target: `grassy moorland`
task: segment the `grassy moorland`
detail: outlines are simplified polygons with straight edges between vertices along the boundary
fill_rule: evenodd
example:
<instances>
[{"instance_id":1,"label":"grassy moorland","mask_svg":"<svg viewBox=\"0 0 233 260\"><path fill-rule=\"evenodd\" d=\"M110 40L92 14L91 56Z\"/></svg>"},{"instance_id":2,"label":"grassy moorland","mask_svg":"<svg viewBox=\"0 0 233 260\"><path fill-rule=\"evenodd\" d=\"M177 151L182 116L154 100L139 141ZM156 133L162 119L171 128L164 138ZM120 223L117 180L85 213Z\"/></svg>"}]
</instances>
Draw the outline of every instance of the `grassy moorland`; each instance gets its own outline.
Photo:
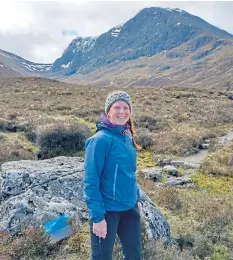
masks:
<instances>
[{"instance_id":1,"label":"grassy moorland","mask_svg":"<svg viewBox=\"0 0 233 260\"><path fill-rule=\"evenodd\" d=\"M224 148L217 143L218 137L224 135L233 128L233 101L226 98L221 91L213 91L209 88L163 88L141 87L125 89L131 96L133 101L133 117L136 127L138 140L145 149L138 155L138 169L156 165L158 158L177 158L196 153L204 139L210 139L209 155L200 168L192 177L196 185L192 188L185 188L181 189L165 187L158 187L154 182L140 178L139 181L144 190L161 210L170 223L172 234L180 246L172 246L166 251L160 244L154 245L149 243L145 237L144 250L144 259L167 259L201 259L222 260L233 259L233 170L233 145L230 141ZM19 78L17 79L0 79L0 164L10 160L37 159L38 155L50 157L62 154L63 150L48 153L41 149L41 137L46 136L55 129L60 129L63 133L75 133L85 124L90 130L90 134L94 132L96 121L103 110L106 96L113 88L91 88L63 83L51 80L34 78ZM25 238L30 238L27 243L18 237L12 242L5 233L0 235L0 253L1 259L50 259L81 259L88 259L89 250L88 243L88 226L82 226L76 235L51 248L45 239L38 240L38 231L32 230L27 231ZM83 156L82 148L79 152L65 150L64 155ZM40 251L37 247L43 247L44 251ZM115 254L117 259L118 252L116 247ZM54 256L49 255L48 251L53 252Z\"/></svg>"}]
</instances>

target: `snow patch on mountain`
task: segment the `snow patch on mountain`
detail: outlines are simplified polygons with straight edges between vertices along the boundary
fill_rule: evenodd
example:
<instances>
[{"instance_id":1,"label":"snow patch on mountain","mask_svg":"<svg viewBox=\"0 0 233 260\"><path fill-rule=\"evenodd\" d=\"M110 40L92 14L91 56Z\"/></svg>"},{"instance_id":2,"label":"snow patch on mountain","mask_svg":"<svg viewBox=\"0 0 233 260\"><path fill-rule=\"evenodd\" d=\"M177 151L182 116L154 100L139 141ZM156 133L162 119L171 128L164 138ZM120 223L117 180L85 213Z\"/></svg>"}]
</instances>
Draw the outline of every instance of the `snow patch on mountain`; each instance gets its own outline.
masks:
<instances>
[{"instance_id":1,"label":"snow patch on mountain","mask_svg":"<svg viewBox=\"0 0 233 260\"><path fill-rule=\"evenodd\" d=\"M118 37L121 30L122 29L116 29L111 31L111 35L114 37Z\"/></svg>"},{"instance_id":2,"label":"snow patch on mountain","mask_svg":"<svg viewBox=\"0 0 233 260\"><path fill-rule=\"evenodd\" d=\"M169 8L164 8L169 11L173 11L175 9Z\"/></svg>"},{"instance_id":3,"label":"snow patch on mountain","mask_svg":"<svg viewBox=\"0 0 233 260\"><path fill-rule=\"evenodd\" d=\"M7 57L8 58L13 58L11 56L6 54L1 51L0 50L0 55L3 56Z\"/></svg>"},{"instance_id":4,"label":"snow patch on mountain","mask_svg":"<svg viewBox=\"0 0 233 260\"><path fill-rule=\"evenodd\" d=\"M173 11L178 12L182 14L183 13L187 13L187 12L178 8L172 8L166 7L168 8L164 8L168 11L172 11L173 13Z\"/></svg>"},{"instance_id":5,"label":"snow patch on mountain","mask_svg":"<svg viewBox=\"0 0 233 260\"><path fill-rule=\"evenodd\" d=\"M30 71L35 72L44 72L49 70L51 66L51 64L41 64L33 63L21 62L21 63L24 67Z\"/></svg>"},{"instance_id":6,"label":"snow patch on mountain","mask_svg":"<svg viewBox=\"0 0 233 260\"><path fill-rule=\"evenodd\" d=\"M71 63L71 62L66 63L68 64L62 64L61 67L64 68L69 68L69 67Z\"/></svg>"},{"instance_id":7,"label":"snow patch on mountain","mask_svg":"<svg viewBox=\"0 0 233 260\"><path fill-rule=\"evenodd\" d=\"M174 10L174 11L182 13L186 13L187 12L178 8L176 8L172 10Z\"/></svg>"},{"instance_id":8,"label":"snow patch on mountain","mask_svg":"<svg viewBox=\"0 0 233 260\"><path fill-rule=\"evenodd\" d=\"M120 33L121 29L122 28L116 28L111 31L111 35L114 37L118 37Z\"/></svg>"},{"instance_id":9,"label":"snow patch on mountain","mask_svg":"<svg viewBox=\"0 0 233 260\"><path fill-rule=\"evenodd\" d=\"M118 37L122 28L124 24L121 24L111 29L110 32L113 37Z\"/></svg>"},{"instance_id":10,"label":"snow patch on mountain","mask_svg":"<svg viewBox=\"0 0 233 260\"><path fill-rule=\"evenodd\" d=\"M84 53L88 52L94 45L96 41L97 37L78 37L74 39L69 46L68 49L71 49L73 53L81 52Z\"/></svg>"}]
</instances>

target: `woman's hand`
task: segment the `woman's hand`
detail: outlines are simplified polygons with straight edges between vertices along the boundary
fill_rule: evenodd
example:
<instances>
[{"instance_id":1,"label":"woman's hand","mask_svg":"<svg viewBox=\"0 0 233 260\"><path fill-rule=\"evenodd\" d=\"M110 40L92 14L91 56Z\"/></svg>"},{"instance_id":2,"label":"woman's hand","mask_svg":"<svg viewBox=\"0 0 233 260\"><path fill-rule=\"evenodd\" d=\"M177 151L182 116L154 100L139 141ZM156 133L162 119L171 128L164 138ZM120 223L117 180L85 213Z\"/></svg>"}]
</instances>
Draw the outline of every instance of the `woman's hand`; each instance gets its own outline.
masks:
<instances>
[{"instance_id":1,"label":"woman's hand","mask_svg":"<svg viewBox=\"0 0 233 260\"><path fill-rule=\"evenodd\" d=\"M140 214L142 210L142 204L139 200L138 202L138 206L139 212Z\"/></svg>"},{"instance_id":2,"label":"woman's hand","mask_svg":"<svg viewBox=\"0 0 233 260\"><path fill-rule=\"evenodd\" d=\"M105 220L105 219L100 222L98 223L93 223L93 233L97 236L101 238L105 238L107 234L107 224Z\"/></svg>"}]
</instances>

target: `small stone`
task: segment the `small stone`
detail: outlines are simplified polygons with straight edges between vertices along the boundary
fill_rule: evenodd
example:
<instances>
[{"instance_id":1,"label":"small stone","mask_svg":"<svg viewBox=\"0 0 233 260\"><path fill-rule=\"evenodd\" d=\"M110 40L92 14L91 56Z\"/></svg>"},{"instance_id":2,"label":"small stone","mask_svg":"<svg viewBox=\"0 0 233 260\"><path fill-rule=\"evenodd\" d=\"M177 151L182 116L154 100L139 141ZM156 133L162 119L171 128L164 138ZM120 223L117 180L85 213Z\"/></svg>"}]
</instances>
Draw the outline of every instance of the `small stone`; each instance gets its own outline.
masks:
<instances>
[{"instance_id":1,"label":"small stone","mask_svg":"<svg viewBox=\"0 0 233 260\"><path fill-rule=\"evenodd\" d=\"M200 168L200 164L191 162L184 162L183 167L187 168L188 169L199 169Z\"/></svg>"},{"instance_id":2,"label":"small stone","mask_svg":"<svg viewBox=\"0 0 233 260\"><path fill-rule=\"evenodd\" d=\"M202 146L202 149L208 149L209 148L209 144L208 143L204 143L200 146Z\"/></svg>"},{"instance_id":3,"label":"small stone","mask_svg":"<svg viewBox=\"0 0 233 260\"><path fill-rule=\"evenodd\" d=\"M178 178L169 180L165 183L165 185L170 186L183 186L187 184L191 184L193 183L191 179L186 177L182 178Z\"/></svg>"},{"instance_id":4,"label":"small stone","mask_svg":"<svg viewBox=\"0 0 233 260\"><path fill-rule=\"evenodd\" d=\"M167 165L163 167L163 172L169 174L173 176L178 176L178 172L177 168L173 167L175 166L169 165Z\"/></svg>"},{"instance_id":5,"label":"small stone","mask_svg":"<svg viewBox=\"0 0 233 260\"><path fill-rule=\"evenodd\" d=\"M146 179L152 180L156 182L161 181L162 175L161 171L163 170L159 167L152 167L150 168L146 168L141 170L141 172L144 176L145 180Z\"/></svg>"},{"instance_id":6,"label":"small stone","mask_svg":"<svg viewBox=\"0 0 233 260\"><path fill-rule=\"evenodd\" d=\"M175 167L179 166L183 166L184 162L183 160L173 160L172 162L171 160L171 165L175 166Z\"/></svg>"}]
</instances>

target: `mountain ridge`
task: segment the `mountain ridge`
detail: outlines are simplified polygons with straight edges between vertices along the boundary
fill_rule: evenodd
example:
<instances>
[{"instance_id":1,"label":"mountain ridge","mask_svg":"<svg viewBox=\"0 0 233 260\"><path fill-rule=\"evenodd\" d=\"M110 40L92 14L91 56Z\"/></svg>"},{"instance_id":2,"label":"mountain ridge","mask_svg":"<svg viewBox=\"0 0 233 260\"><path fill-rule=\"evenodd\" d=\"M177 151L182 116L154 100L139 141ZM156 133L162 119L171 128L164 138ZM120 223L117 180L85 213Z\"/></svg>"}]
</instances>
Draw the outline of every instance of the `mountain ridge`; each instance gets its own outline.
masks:
<instances>
[{"instance_id":1,"label":"mountain ridge","mask_svg":"<svg viewBox=\"0 0 233 260\"><path fill-rule=\"evenodd\" d=\"M51 65L52 64L35 63L27 60L17 55L0 49L0 60L1 64L5 67L14 71L16 71L16 74L20 74L26 76L30 76L41 75L41 76L47 71L48 71Z\"/></svg>"},{"instance_id":2,"label":"mountain ridge","mask_svg":"<svg viewBox=\"0 0 233 260\"><path fill-rule=\"evenodd\" d=\"M190 39L194 38L203 33L207 36L218 39L220 37L226 40L233 38L233 35L210 24L198 17L192 15L185 11L178 9L170 9L153 7L151 8L144 8L133 17L120 26L113 27L108 31L102 34L96 39L95 43L89 51L82 54L82 60L74 59L74 64L62 72L61 68L56 68L56 73L60 69L61 73L65 72L63 76L69 76L76 73L87 74L98 68L111 65L115 63L128 61L129 60L135 60L140 57L145 56L152 56L162 51L174 48ZM66 59L66 50L59 60ZM114 31L116 27L118 30Z\"/></svg>"},{"instance_id":3,"label":"mountain ridge","mask_svg":"<svg viewBox=\"0 0 233 260\"><path fill-rule=\"evenodd\" d=\"M27 76L40 76L67 82L71 82L76 84L114 86L140 86L146 85L157 86L195 84L203 79L203 83L208 81L207 74L212 75L212 71L218 71L213 76L209 82L215 81L214 86L217 86L217 81L222 80L224 75L231 78L231 73L226 72L233 56L232 50L233 42L233 35L210 24L201 18L178 8L173 9L171 8L151 7L142 9L133 17L124 23L113 27L111 29L97 37L78 37L73 40L64 51L61 57L57 59L54 63L44 65L30 62L16 55L12 54L7 62L3 60L0 52L0 62L21 74ZM200 73L200 80L196 77L195 73ZM13 60L17 60L16 65L11 62ZM183 76L186 75L187 79Z\"/></svg>"}]
</instances>

